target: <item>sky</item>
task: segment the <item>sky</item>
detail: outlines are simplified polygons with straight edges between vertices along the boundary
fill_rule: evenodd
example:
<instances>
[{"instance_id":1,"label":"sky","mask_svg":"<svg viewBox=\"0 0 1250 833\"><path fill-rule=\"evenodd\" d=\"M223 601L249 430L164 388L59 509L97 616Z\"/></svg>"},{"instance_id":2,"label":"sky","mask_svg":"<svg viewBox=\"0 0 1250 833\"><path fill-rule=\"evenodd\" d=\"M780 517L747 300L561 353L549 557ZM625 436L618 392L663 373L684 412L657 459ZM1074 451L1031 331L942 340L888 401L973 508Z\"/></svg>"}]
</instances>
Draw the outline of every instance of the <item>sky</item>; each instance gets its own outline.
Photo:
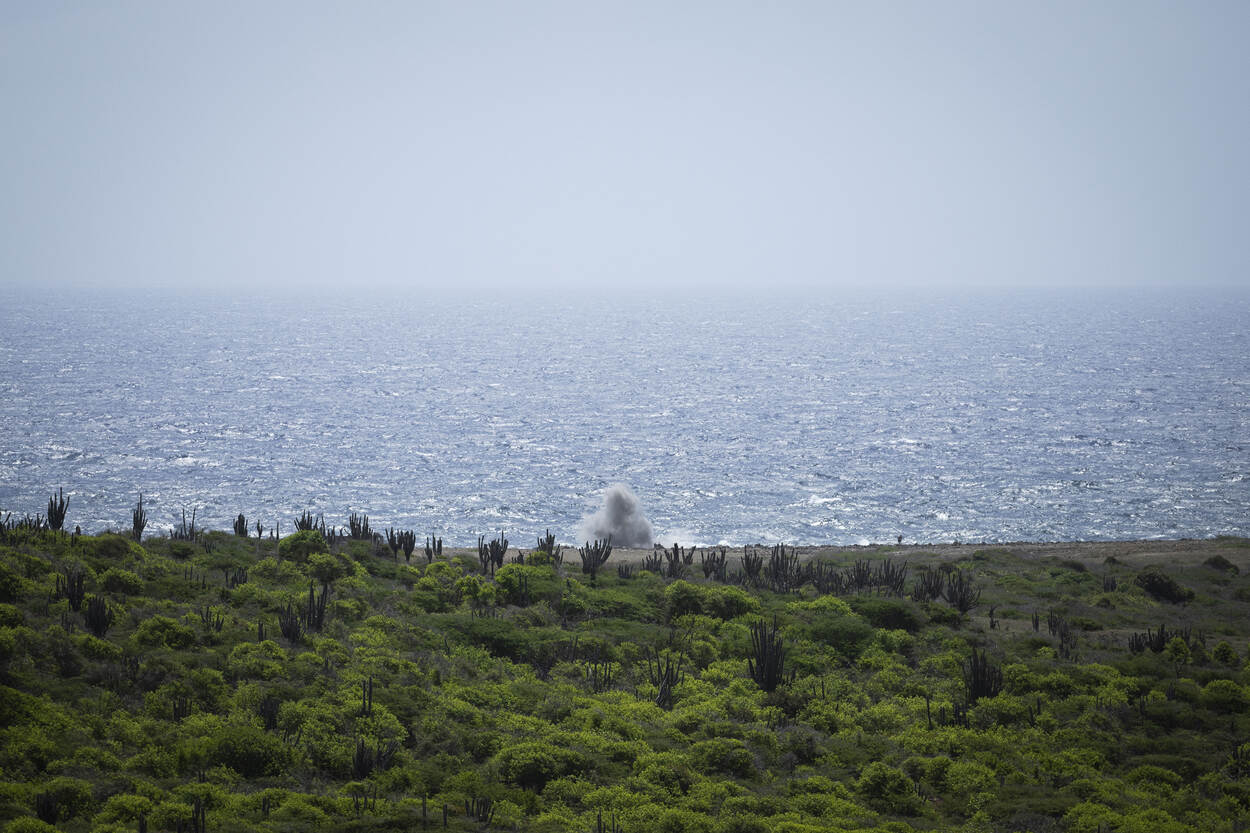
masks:
<instances>
[{"instance_id":1,"label":"sky","mask_svg":"<svg viewBox=\"0 0 1250 833\"><path fill-rule=\"evenodd\" d=\"M842 290L853 287L1250 285L1250 2L1115 0L1068 2L542 2L19 2L0 0L0 286L35 288L198 288L214 292L378 292L547 288L606 293L626 288Z\"/></svg>"}]
</instances>

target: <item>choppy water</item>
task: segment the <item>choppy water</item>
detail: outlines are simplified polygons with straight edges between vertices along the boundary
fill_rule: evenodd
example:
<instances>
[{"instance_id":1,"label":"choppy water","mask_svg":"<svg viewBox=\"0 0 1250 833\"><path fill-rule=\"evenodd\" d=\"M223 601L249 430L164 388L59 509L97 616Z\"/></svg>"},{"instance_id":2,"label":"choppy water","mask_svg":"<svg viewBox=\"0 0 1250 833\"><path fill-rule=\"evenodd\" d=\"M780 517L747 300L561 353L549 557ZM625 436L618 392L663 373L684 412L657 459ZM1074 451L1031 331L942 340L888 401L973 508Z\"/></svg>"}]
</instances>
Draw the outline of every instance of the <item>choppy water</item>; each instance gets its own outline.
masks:
<instances>
[{"instance_id":1,"label":"choppy water","mask_svg":"<svg viewBox=\"0 0 1250 833\"><path fill-rule=\"evenodd\" d=\"M635 488L662 539L702 543L789 542L978 541L1194 537L1250 532L1250 294L1064 292L828 300L570 301L368 299L368 304L321 299L266 303L128 295L10 299L0 310L0 509L35 513L59 485L71 496L69 521L89 530L124 526L140 490L154 526L169 527L183 507L223 530L238 512L289 528L304 508L343 524L350 510L367 510L375 526L402 525L464 543L501 528L523 545L548 526L569 541L607 483L622 481Z\"/></svg>"}]
</instances>

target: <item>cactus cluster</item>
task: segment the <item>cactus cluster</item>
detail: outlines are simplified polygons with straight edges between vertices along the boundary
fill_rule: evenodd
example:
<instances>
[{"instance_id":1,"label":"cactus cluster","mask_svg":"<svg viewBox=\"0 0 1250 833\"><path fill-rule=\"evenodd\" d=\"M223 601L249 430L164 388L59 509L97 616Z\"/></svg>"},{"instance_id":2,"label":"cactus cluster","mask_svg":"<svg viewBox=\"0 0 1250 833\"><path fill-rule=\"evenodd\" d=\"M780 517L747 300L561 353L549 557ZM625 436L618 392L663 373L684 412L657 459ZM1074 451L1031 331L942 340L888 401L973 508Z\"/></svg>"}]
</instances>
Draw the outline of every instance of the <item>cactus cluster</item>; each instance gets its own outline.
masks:
<instances>
[{"instance_id":1,"label":"cactus cluster","mask_svg":"<svg viewBox=\"0 0 1250 833\"><path fill-rule=\"evenodd\" d=\"M579 553L582 563L582 572L590 575L592 583L596 579L599 568L603 566L611 555L612 550L611 535L605 540L596 539L593 543L587 542L584 546L579 548Z\"/></svg>"}]
</instances>

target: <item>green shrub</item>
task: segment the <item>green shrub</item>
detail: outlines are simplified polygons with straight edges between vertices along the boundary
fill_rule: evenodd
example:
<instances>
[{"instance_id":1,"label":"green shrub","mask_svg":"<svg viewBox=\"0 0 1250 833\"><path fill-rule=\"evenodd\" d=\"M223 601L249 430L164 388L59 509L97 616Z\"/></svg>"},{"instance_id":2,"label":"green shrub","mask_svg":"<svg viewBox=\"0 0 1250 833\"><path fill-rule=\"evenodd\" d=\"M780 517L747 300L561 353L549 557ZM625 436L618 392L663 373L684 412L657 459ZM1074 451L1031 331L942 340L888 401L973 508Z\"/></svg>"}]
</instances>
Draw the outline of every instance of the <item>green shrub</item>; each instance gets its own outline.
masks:
<instances>
[{"instance_id":1,"label":"green shrub","mask_svg":"<svg viewBox=\"0 0 1250 833\"><path fill-rule=\"evenodd\" d=\"M921 800L912 781L900 770L878 761L873 761L865 767L856 783L856 790L870 807L881 812L902 815L916 815L921 807Z\"/></svg>"},{"instance_id":2,"label":"green shrub","mask_svg":"<svg viewBox=\"0 0 1250 833\"><path fill-rule=\"evenodd\" d=\"M671 582L664 590L666 620L671 621L686 615L702 613L702 599L698 587L691 583L683 580Z\"/></svg>"},{"instance_id":3,"label":"green shrub","mask_svg":"<svg viewBox=\"0 0 1250 833\"><path fill-rule=\"evenodd\" d=\"M140 545L129 539L114 533L105 533L97 536L81 538L81 547L88 558L104 564L123 567L142 562L146 557L146 552Z\"/></svg>"},{"instance_id":4,"label":"green shrub","mask_svg":"<svg viewBox=\"0 0 1250 833\"><path fill-rule=\"evenodd\" d=\"M49 796L55 803L58 821L65 821L79 816L94 808L96 804L91 784L87 781L68 777L58 777L43 785L36 787L36 791Z\"/></svg>"},{"instance_id":5,"label":"green shrub","mask_svg":"<svg viewBox=\"0 0 1250 833\"><path fill-rule=\"evenodd\" d=\"M867 620L873 627L894 630L904 630L910 633L917 633L925 623L925 619L914 603L906 600L866 596L852 598L850 604L855 613Z\"/></svg>"},{"instance_id":6,"label":"green shrub","mask_svg":"<svg viewBox=\"0 0 1250 833\"><path fill-rule=\"evenodd\" d=\"M146 647L164 647L172 649L180 649L192 646L196 641L196 633L190 628L166 616L152 616L141 623L132 637L136 644Z\"/></svg>"},{"instance_id":7,"label":"green shrub","mask_svg":"<svg viewBox=\"0 0 1250 833\"><path fill-rule=\"evenodd\" d=\"M1250 703L1245 688L1232 680L1216 679L1208 683L1202 690L1201 701L1205 707L1224 714L1243 712Z\"/></svg>"},{"instance_id":8,"label":"green shrub","mask_svg":"<svg viewBox=\"0 0 1250 833\"><path fill-rule=\"evenodd\" d=\"M538 793L553 779L563 774L565 768L556 754L563 751L545 743L518 743L500 750L495 756L495 764L505 782L516 785L522 789L531 789Z\"/></svg>"},{"instance_id":9,"label":"green shrub","mask_svg":"<svg viewBox=\"0 0 1250 833\"><path fill-rule=\"evenodd\" d=\"M325 553L329 551L327 543L319 531L313 530L304 530L283 538L279 541L278 548L279 557L283 560L298 563L305 563L313 553Z\"/></svg>"},{"instance_id":10,"label":"green shrub","mask_svg":"<svg viewBox=\"0 0 1250 833\"><path fill-rule=\"evenodd\" d=\"M4 833L61 833L55 826L44 822L32 816L27 816L12 820L4 829Z\"/></svg>"},{"instance_id":11,"label":"green shrub","mask_svg":"<svg viewBox=\"0 0 1250 833\"><path fill-rule=\"evenodd\" d=\"M134 822L150 813L153 805L149 798L131 793L124 793L111 796L93 819L93 823L112 822Z\"/></svg>"},{"instance_id":12,"label":"green shrub","mask_svg":"<svg viewBox=\"0 0 1250 833\"><path fill-rule=\"evenodd\" d=\"M79 648L83 655L90 659L108 661L120 661L124 652L120 647L103 639L98 638L90 634L84 634L79 643Z\"/></svg>"},{"instance_id":13,"label":"green shrub","mask_svg":"<svg viewBox=\"0 0 1250 833\"><path fill-rule=\"evenodd\" d=\"M760 610L760 601L739 588L720 585L698 585L682 580L671 582L664 591L666 621L672 621L689 614L701 614L720 619L728 620Z\"/></svg>"},{"instance_id":14,"label":"green shrub","mask_svg":"<svg viewBox=\"0 0 1250 833\"><path fill-rule=\"evenodd\" d=\"M1203 565L1212 569L1224 572L1230 572L1237 576L1240 572L1239 568L1233 563L1223 556L1217 554L1205 560Z\"/></svg>"},{"instance_id":15,"label":"green shrub","mask_svg":"<svg viewBox=\"0 0 1250 833\"><path fill-rule=\"evenodd\" d=\"M17 601L21 594L21 577L4 562L0 562L0 602L8 602Z\"/></svg>"},{"instance_id":16,"label":"green shrub","mask_svg":"<svg viewBox=\"0 0 1250 833\"><path fill-rule=\"evenodd\" d=\"M709 585L701 589L703 611L706 615L726 620L730 620L741 616L760 612L760 601L737 586Z\"/></svg>"},{"instance_id":17,"label":"green shrub","mask_svg":"<svg viewBox=\"0 0 1250 833\"><path fill-rule=\"evenodd\" d=\"M822 612L813 615L805 626L800 626L799 631L813 641L830 647L847 659L857 659L873 638L873 628L856 614L849 615Z\"/></svg>"},{"instance_id":18,"label":"green shrub","mask_svg":"<svg viewBox=\"0 0 1250 833\"><path fill-rule=\"evenodd\" d=\"M105 591L127 595L137 595L143 591L143 583L139 576L132 572L124 569L114 567L106 570L100 578L100 584Z\"/></svg>"},{"instance_id":19,"label":"green shrub","mask_svg":"<svg viewBox=\"0 0 1250 833\"><path fill-rule=\"evenodd\" d=\"M734 738L718 737L695 743L690 752L690 759L695 769L706 774L722 774L745 778L751 777L756 772L752 754L742 741Z\"/></svg>"},{"instance_id":20,"label":"green shrub","mask_svg":"<svg viewBox=\"0 0 1250 833\"><path fill-rule=\"evenodd\" d=\"M1161 569L1152 566L1145 569L1138 574L1134 580L1136 584L1155 599L1175 603L1184 603L1193 599L1194 595L1193 591L1180 585L1175 579L1165 573Z\"/></svg>"},{"instance_id":21,"label":"green shrub","mask_svg":"<svg viewBox=\"0 0 1250 833\"><path fill-rule=\"evenodd\" d=\"M325 551L314 551L305 554L309 575L317 581L323 584L329 584L339 579L354 575L355 571L355 563L342 555L335 555ZM297 561L305 560L294 554L289 549L282 557ZM297 534L303 535L311 533L316 535L320 539L319 533L305 531ZM282 540L279 545L280 552L283 543L290 538Z\"/></svg>"},{"instance_id":22,"label":"green shrub","mask_svg":"<svg viewBox=\"0 0 1250 833\"><path fill-rule=\"evenodd\" d=\"M231 769L246 778L278 775L284 770L288 757L287 748L278 737L253 726L237 725L226 727L215 739L214 762Z\"/></svg>"},{"instance_id":23,"label":"green shrub","mask_svg":"<svg viewBox=\"0 0 1250 833\"><path fill-rule=\"evenodd\" d=\"M1224 665L1235 665L1240 659L1238 654L1234 648L1226 641L1222 640L1217 644L1212 653L1212 656L1214 660Z\"/></svg>"}]
</instances>

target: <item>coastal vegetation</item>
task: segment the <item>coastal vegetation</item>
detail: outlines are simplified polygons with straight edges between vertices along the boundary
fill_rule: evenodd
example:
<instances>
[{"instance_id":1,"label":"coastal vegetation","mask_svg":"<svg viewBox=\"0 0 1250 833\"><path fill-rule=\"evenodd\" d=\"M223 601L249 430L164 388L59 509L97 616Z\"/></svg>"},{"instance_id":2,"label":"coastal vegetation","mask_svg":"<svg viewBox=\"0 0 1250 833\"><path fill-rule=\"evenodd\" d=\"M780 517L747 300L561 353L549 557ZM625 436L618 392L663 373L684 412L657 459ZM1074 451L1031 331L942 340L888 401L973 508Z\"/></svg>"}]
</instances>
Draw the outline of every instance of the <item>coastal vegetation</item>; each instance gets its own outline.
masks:
<instances>
[{"instance_id":1,"label":"coastal vegetation","mask_svg":"<svg viewBox=\"0 0 1250 833\"><path fill-rule=\"evenodd\" d=\"M141 500L125 533L78 534L37 519L7 520L0 532L0 831L129 831L487 830L712 833L944 830L993 831L1235 831L1250 819L1250 680L1246 664L1250 609L1245 539L1211 540L1205 558L1154 563L1132 558L1024 558L1007 548L799 550L790 547L666 548L623 554L607 540L586 543L572 563L549 532L523 552L500 534L463 550L432 539L414 561L415 532L373 532L368 516L353 514L342 534L306 512L286 537L252 535L242 513L231 531L203 530L193 516L169 537L147 537Z\"/></svg>"}]
</instances>

